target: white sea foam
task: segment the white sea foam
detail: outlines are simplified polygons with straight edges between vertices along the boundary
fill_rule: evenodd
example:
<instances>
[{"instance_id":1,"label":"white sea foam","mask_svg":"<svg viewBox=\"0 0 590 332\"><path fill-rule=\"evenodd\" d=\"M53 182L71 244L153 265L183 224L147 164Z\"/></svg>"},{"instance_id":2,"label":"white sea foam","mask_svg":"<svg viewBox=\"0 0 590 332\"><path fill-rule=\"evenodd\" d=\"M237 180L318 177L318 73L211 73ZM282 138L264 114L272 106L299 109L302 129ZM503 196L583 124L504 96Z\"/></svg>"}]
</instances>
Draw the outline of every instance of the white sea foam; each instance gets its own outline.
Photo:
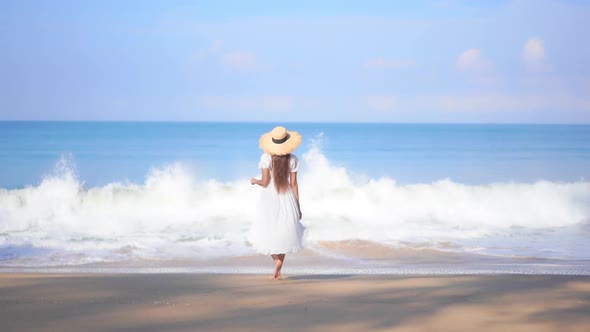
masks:
<instances>
[{"instance_id":1,"label":"white sea foam","mask_svg":"<svg viewBox=\"0 0 590 332\"><path fill-rule=\"evenodd\" d=\"M526 255L540 257L590 259L586 243L590 218L590 182L563 183L543 181L532 183L495 183L484 185L467 185L445 179L432 183L398 185L394 179L385 177L378 179L350 174L345 168L332 165L315 144L302 156L303 164L299 182L307 245L313 247L325 241L364 240L386 245L423 247L504 255ZM214 180L198 181L197 176L179 163L150 171L143 184L129 183L111 183L101 187L86 188L76 175L75 167L61 160L54 175L46 177L39 185L13 190L0 189L0 243L4 258L2 265L21 264L55 264L121 260L140 258L161 258L235 256L252 253L245 237L255 217L255 207L261 187L249 185L249 179L221 182Z\"/></svg>"}]
</instances>

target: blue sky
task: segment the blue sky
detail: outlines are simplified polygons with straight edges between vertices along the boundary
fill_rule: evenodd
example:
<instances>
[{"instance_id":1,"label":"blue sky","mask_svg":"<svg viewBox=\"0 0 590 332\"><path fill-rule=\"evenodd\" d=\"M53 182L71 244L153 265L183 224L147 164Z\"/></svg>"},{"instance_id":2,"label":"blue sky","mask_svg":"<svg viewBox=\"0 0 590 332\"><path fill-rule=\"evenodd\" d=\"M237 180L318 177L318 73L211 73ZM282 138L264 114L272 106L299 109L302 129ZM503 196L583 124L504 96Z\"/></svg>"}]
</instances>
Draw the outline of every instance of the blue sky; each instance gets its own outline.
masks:
<instances>
[{"instance_id":1,"label":"blue sky","mask_svg":"<svg viewBox=\"0 0 590 332\"><path fill-rule=\"evenodd\" d=\"M540 123L590 123L590 45L587 34L590 29L590 1L296 1L86 1L0 0L0 120L253 121Z\"/></svg>"}]
</instances>

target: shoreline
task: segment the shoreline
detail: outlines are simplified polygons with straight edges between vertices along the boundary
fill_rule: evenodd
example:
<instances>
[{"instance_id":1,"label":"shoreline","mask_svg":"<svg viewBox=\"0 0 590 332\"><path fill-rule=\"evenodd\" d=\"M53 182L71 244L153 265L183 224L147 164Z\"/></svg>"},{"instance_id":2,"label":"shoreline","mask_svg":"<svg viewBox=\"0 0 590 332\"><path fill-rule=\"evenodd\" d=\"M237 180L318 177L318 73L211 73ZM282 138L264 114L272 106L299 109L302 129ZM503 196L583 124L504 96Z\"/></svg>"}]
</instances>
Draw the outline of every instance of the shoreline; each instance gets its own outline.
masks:
<instances>
[{"instance_id":1,"label":"shoreline","mask_svg":"<svg viewBox=\"0 0 590 332\"><path fill-rule=\"evenodd\" d=\"M578 259L565 259L492 255L425 248L404 248L388 246L366 241L354 241L324 242L296 253L287 255L284 269L285 273L307 274L414 275L483 275L487 274L564 275L590 275L590 260ZM88 262L83 264L67 263L72 257L55 255L48 261L32 256L0 261L0 273L114 273L118 274L133 273L155 273L244 274L264 274L275 265L268 256L254 253L236 256L199 257L197 252L194 257L162 258L137 258L109 261Z\"/></svg>"},{"instance_id":2,"label":"shoreline","mask_svg":"<svg viewBox=\"0 0 590 332\"><path fill-rule=\"evenodd\" d=\"M201 274L76 274L0 273L0 321L4 331L73 330L95 331L132 330L142 331L251 330L360 331L364 330L415 331L447 330L454 331L586 331L590 325L590 276L514 275L431 276L421 275L332 275L318 274L302 275L292 274L279 281L270 281L270 275Z\"/></svg>"},{"instance_id":3,"label":"shoreline","mask_svg":"<svg viewBox=\"0 0 590 332\"><path fill-rule=\"evenodd\" d=\"M377 269L373 268L286 268L282 270L289 274L306 275L331 275L335 276L346 275L373 276L482 276L488 275L539 276L567 276L590 277L590 270L555 269L554 267L544 269L537 267L527 269L520 266L499 267L493 268L486 267L452 268L438 266L434 267L406 267ZM54 274L75 275L114 275L137 274L147 275L170 274L217 275L260 275L273 270L271 264L267 266L258 266L238 268L233 268L225 266L209 267L127 267L94 267L90 268L72 267L28 268L17 267L13 268L0 268L0 274L33 274L50 275Z\"/></svg>"},{"instance_id":4,"label":"shoreline","mask_svg":"<svg viewBox=\"0 0 590 332\"><path fill-rule=\"evenodd\" d=\"M498 275L504 274L515 275L567 275L590 276L590 260L575 260L517 257L499 257L471 254L446 252L426 249L395 249L373 246L356 246L329 252L317 252L308 249L296 254L288 255L284 269L286 273L309 275L314 274L339 275L345 274L364 275ZM0 262L0 273L62 273L121 274L133 273L150 274L175 273L182 274L238 274L242 275L263 274L272 269L274 265L269 257L264 255L247 255L217 258L137 259L107 262L97 262L82 264L66 264L40 265L33 261L22 261L18 264L9 265L9 261Z\"/></svg>"}]
</instances>

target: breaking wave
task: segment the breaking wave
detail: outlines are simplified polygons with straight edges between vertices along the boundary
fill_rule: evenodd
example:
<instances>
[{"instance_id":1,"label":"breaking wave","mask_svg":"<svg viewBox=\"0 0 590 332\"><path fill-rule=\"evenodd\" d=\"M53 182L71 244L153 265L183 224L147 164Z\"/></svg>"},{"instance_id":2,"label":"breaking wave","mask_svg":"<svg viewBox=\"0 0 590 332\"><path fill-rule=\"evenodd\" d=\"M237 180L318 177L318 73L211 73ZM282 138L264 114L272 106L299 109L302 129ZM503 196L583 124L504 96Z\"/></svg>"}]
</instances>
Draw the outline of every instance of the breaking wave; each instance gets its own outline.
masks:
<instances>
[{"instance_id":1,"label":"breaking wave","mask_svg":"<svg viewBox=\"0 0 590 332\"><path fill-rule=\"evenodd\" d=\"M245 237L255 217L254 211L261 188L250 184L247 178L224 182L211 179L203 181L180 163L150 170L143 183L110 183L103 186L86 188L77 176L74 166L66 159L60 161L53 174L44 178L39 185L16 189L0 189L0 265L23 264L81 264L86 262L189 257L206 259L211 257L247 255L252 253ZM307 246L313 248L321 243L354 240L368 241L382 245L479 252L485 254L528 255L540 257L590 259L589 249L585 246L590 218L590 182L567 183L543 181L531 183L492 183L484 185L468 185L445 179L431 183L400 185L391 177L375 178L351 173L345 168L333 165L315 144L302 155L303 162L299 183Z\"/></svg>"}]
</instances>

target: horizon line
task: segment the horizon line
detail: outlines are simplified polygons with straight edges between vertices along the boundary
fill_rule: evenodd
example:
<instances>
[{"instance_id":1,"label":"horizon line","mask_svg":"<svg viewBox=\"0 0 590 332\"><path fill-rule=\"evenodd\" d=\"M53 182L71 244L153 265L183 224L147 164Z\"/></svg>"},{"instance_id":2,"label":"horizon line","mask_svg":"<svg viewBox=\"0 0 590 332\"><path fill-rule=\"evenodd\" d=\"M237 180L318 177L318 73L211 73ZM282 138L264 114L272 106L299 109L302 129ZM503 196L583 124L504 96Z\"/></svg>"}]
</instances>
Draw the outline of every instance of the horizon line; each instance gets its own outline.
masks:
<instances>
[{"instance_id":1,"label":"horizon line","mask_svg":"<svg viewBox=\"0 0 590 332\"><path fill-rule=\"evenodd\" d=\"M0 119L0 123L14 122L27 123L25 122L35 123L179 123L194 124L198 123L205 124L265 124L284 123L307 124L400 124L423 125L583 125L590 125L590 122L577 123L565 122L477 122L408 122L378 121L294 121L290 120L284 121L234 121L212 120L192 120L188 121L184 120L24 120L20 119L16 120L10 120Z\"/></svg>"}]
</instances>

